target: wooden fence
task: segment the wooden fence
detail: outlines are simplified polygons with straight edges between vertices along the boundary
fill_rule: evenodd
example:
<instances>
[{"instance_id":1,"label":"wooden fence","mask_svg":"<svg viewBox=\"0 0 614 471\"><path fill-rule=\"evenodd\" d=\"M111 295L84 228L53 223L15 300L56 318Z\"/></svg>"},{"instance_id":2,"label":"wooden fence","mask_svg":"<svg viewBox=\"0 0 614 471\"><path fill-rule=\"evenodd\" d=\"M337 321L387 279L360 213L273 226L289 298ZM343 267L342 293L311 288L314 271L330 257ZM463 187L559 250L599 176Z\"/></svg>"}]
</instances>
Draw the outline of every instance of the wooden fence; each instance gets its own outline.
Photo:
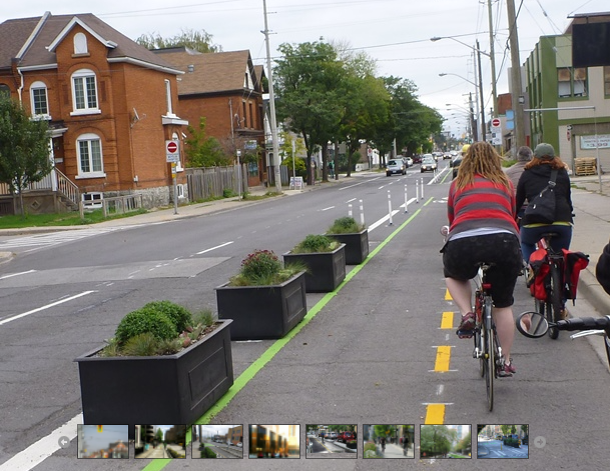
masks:
<instances>
[{"instance_id":1,"label":"wooden fence","mask_svg":"<svg viewBox=\"0 0 614 471\"><path fill-rule=\"evenodd\" d=\"M243 164L241 170L241 178L240 180L236 166L230 167L209 167L187 168L185 170L187 179L188 195L190 201L206 200L215 197L223 197L225 189L235 194L243 193L248 190L247 185L247 166Z\"/></svg>"}]
</instances>

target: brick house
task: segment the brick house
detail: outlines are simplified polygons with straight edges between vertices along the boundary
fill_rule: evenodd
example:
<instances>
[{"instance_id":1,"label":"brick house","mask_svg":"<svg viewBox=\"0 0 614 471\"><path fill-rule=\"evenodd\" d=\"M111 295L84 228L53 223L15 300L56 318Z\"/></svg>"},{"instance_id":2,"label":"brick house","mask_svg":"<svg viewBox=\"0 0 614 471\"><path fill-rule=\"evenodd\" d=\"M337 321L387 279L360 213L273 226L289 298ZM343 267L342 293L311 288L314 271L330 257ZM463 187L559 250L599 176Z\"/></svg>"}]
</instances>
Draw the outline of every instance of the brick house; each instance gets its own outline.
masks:
<instances>
[{"instance_id":1,"label":"brick house","mask_svg":"<svg viewBox=\"0 0 614 471\"><path fill-rule=\"evenodd\" d=\"M264 147L264 134L263 85L264 71L262 66L254 66L248 50L211 53L202 53L183 47L153 50L154 53L184 73L178 84L179 101L177 110L192 126L197 127L202 116L206 118L206 134L217 139L229 155L235 156L237 151L241 151L241 160L248 163L248 186L260 185L266 178L266 165Z\"/></svg>"},{"instance_id":2,"label":"brick house","mask_svg":"<svg viewBox=\"0 0 614 471\"><path fill-rule=\"evenodd\" d=\"M165 140L179 139L187 121L180 119L174 112L177 108L177 77L183 73L156 55L136 43L91 14L65 15L54 16L47 12L41 17L8 20L0 25L0 92L19 100L35 119L48 119L50 127L50 157L56 165L50 177L31 188L38 191L51 190L72 206L81 199L92 201L105 197L143 193L144 205L149 207L168 204L172 198L172 178L170 165L166 161ZM180 163L178 177L180 196L185 181L182 177ZM30 197L28 210L34 213L41 203L33 204Z\"/></svg>"}]
</instances>

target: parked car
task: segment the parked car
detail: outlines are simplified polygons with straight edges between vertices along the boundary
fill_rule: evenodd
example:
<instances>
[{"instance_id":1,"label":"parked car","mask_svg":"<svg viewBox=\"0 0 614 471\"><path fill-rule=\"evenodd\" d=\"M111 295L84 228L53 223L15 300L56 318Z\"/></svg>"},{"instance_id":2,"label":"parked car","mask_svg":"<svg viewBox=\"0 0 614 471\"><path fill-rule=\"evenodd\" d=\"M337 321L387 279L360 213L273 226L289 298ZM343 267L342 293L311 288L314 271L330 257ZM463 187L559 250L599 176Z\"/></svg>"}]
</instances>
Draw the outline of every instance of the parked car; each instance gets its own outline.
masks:
<instances>
[{"instance_id":1,"label":"parked car","mask_svg":"<svg viewBox=\"0 0 614 471\"><path fill-rule=\"evenodd\" d=\"M450 167L453 168L453 178L456 178L458 171L458 167L460 166L463 156L461 155L457 155L456 157L452 159L450 163Z\"/></svg>"},{"instance_id":2,"label":"parked car","mask_svg":"<svg viewBox=\"0 0 614 471\"><path fill-rule=\"evenodd\" d=\"M329 439L334 440L336 440L338 436L338 433L336 432L330 432L329 437Z\"/></svg>"},{"instance_id":3,"label":"parked car","mask_svg":"<svg viewBox=\"0 0 614 471\"><path fill-rule=\"evenodd\" d=\"M524 444L528 445L528 436L524 436L522 439L522 444Z\"/></svg>"},{"instance_id":4,"label":"parked car","mask_svg":"<svg viewBox=\"0 0 614 471\"><path fill-rule=\"evenodd\" d=\"M243 446L242 442L238 442L236 446L242 448Z\"/></svg>"},{"instance_id":5,"label":"parked car","mask_svg":"<svg viewBox=\"0 0 614 471\"><path fill-rule=\"evenodd\" d=\"M406 175L406 168L403 159L392 159L388 161L386 169L386 176L390 176L393 174L399 174Z\"/></svg>"},{"instance_id":6,"label":"parked car","mask_svg":"<svg viewBox=\"0 0 614 471\"><path fill-rule=\"evenodd\" d=\"M421 173L423 173L426 171L431 171L435 172L437 169L437 163L432 156L430 157L424 157L422 160L421 169Z\"/></svg>"},{"instance_id":7,"label":"parked car","mask_svg":"<svg viewBox=\"0 0 614 471\"><path fill-rule=\"evenodd\" d=\"M355 432L347 431L339 433L339 434L337 438L337 441L346 442L349 440L356 440L356 436Z\"/></svg>"}]
</instances>

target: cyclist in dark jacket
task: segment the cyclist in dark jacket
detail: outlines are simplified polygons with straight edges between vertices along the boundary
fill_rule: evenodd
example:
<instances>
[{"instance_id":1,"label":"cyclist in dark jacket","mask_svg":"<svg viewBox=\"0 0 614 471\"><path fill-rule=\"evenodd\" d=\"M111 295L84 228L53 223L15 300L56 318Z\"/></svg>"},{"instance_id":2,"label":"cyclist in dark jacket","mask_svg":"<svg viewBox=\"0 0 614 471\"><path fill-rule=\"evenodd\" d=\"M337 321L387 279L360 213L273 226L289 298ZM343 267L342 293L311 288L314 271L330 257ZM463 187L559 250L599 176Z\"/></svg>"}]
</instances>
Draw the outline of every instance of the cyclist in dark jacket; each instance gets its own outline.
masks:
<instances>
[{"instance_id":1,"label":"cyclist in dark jacket","mask_svg":"<svg viewBox=\"0 0 614 471\"><path fill-rule=\"evenodd\" d=\"M529 202L548 185L552 169L557 169L556 184L554 188L556 200L556 210L555 221L551 224L527 224L523 217L520 224L521 228L520 235L522 252L524 260L528 262L531 254L535 249L535 245L540 239L544 232L555 232L559 236L551 239L551 245L555 250L568 249L571 243L573 220L572 216L573 208L571 200L571 186L569 176L561 159L555 156L554 148L550 144L542 143L537 146L534 152L534 158L525 166L525 170L520 177L516 191L516 208L520 208L526 197Z\"/></svg>"}]
</instances>

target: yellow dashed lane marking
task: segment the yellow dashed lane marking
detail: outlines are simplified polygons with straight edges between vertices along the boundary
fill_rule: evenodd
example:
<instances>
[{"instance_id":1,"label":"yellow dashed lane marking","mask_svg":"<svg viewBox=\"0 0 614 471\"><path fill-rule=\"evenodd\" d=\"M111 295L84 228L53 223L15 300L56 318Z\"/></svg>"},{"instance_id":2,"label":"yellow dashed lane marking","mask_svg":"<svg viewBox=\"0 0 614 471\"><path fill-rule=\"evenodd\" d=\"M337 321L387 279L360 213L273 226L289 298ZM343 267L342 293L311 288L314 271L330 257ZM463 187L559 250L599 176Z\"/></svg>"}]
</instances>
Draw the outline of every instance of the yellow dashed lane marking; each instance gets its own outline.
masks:
<instances>
[{"instance_id":1,"label":"yellow dashed lane marking","mask_svg":"<svg viewBox=\"0 0 614 471\"><path fill-rule=\"evenodd\" d=\"M451 354L451 346L438 346L437 351L434 372L445 372L449 371L450 358Z\"/></svg>"},{"instance_id":2,"label":"yellow dashed lane marking","mask_svg":"<svg viewBox=\"0 0 614 471\"><path fill-rule=\"evenodd\" d=\"M454 327L453 318L453 314L455 314L451 311L447 311L442 313L441 329L453 329Z\"/></svg>"},{"instance_id":3,"label":"yellow dashed lane marking","mask_svg":"<svg viewBox=\"0 0 614 471\"><path fill-rule=\"evenodd\" d=\"M452 301L453 299L450 294L448 289L446 289L446 291L445 295L444 300L448 301Z\"/></svg>"},{"instance_id":4,"label":"yellow dashed lane marking","mask_svg":"<svg viewBox=\"0 0 614 471\"><path fill-rule=\"evenodd\" d=\"M427 408L425 420L425 425L440 425L444 423L445 409L445 404L428 404Z\"/></svg>"}]
</instances>

